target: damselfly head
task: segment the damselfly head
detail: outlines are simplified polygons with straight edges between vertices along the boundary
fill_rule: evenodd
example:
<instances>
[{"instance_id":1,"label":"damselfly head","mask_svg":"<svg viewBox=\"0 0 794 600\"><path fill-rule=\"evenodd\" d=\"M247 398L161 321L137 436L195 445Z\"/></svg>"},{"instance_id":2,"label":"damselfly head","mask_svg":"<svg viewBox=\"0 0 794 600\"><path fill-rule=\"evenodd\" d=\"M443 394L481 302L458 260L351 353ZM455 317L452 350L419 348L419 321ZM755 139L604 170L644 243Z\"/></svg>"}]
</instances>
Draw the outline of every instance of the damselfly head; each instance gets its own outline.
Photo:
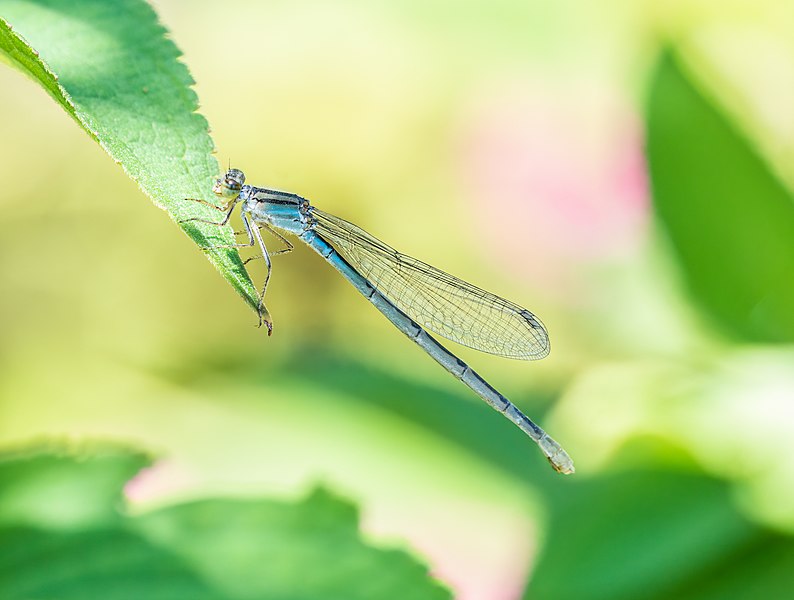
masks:
<instances>
[{"instance_id":1,"label":"damselfly head","mask_svg":"<svg viewBox=\"0 0 794 600\"><path fill-rule=\"evenodd\" d=\"M216 180L213 191L216 195L227 198L234 198L239 194L245 181L245 177L243 172L237 169L229 168L223 177Z\"/></svg>"}]
</instances>

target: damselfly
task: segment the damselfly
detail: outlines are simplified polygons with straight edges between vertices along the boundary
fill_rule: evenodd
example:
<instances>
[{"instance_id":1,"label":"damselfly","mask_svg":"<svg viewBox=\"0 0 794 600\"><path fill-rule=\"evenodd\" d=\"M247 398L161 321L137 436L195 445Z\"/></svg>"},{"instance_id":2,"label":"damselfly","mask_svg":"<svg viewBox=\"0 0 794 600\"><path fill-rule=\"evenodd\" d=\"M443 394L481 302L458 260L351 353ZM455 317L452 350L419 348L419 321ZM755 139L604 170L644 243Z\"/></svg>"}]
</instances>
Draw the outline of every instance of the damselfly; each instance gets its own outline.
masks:
<instances>
[{"instance_id":1,"label":"damselfly","mask_svg":"<svg viewBox=\"0 0 794 600\"><path fill-rule=\"evenodd\" d=\"M567 474L574 472L573 462L560 445L466 364L428 334L428 330L468 347L503 357L528 360L540 359L547 355L550 347L547 333L541 322L528 310L443 272L427 264L398 252L353 224L313 207L307 200L295 194L246 185L243 171L231 168L214 184L213 193L226 200L221 207L202 200L195 200L224 212L226 216L219 222L196 218L186 219L221 225L228 223L235 206L241 203L241 214L248 242L225 247L260 247L267 271L260 298L260 317L271 331L269 316L264 307L264 299L271 271L271 255L292 251L293 246L280 232L296 235L335 268L389 320L451 374L464 383L489 405L506 416L535 441L556 471ZM265 229L284 242L285 248L275 253L269 253L260 230Z\"/></svg>"}]
</instances>

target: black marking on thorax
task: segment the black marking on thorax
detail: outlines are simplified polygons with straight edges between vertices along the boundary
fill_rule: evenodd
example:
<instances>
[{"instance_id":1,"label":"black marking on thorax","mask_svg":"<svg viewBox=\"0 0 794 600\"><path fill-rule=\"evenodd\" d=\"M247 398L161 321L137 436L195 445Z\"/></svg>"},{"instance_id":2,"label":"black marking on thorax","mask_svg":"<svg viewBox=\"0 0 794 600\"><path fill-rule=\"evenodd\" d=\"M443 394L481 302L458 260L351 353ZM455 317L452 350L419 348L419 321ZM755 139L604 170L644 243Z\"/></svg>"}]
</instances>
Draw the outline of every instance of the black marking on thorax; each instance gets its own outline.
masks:
<instances>
[{"instance_id":1,"label":"black marking on thorax","mask_svg":"<svg viewBox=\"0 0 794 600\"><path fill-rule=\"evenodd\" d=\"M290 205L301 206L305 201L305 199L295 194L281 191L262 188L254 188L252 195L252 198L257 201L280 205Z\"/></svg>"}]
</instances>

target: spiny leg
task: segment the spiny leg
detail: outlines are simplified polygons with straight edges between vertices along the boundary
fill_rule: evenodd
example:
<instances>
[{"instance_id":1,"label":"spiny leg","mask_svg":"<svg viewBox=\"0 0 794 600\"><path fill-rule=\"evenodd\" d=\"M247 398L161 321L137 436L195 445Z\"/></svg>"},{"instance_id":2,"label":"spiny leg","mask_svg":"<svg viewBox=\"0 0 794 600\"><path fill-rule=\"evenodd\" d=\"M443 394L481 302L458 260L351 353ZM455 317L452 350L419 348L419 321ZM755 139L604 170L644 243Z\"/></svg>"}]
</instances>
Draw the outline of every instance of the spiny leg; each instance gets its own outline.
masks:
<instances>
[{"instance_id":1,"label":"spiny leg","mask_svg":"<svg viewBox=\"0 0 794 600\"><path fill-rule=\"evenodd\" d=\"M258 310L259 322L258 326L261 327L264 322L268 330L268 336L272 335L272 318L264 303L264 298L267 285L270 275L270 268L271 266L269 256L266 261L267 269L265 283L259 298ZM249 243L243 244L236 244L231 247L250 247L255 245L258 240L263 252L263 256L268 256L266 248L259 232L260 226L251 228L251 224L245 212L241 212L241 216L244 226L244 232L248 235ZM243 264L247 264L247 259Z\"/></svg>"},{"instance_id":2,"label":"spiny leg","mask_svg":"<svg viewBox=\"0 0 794 600\"><path fill-rule=\"evenodd\" d=\"M278 253L287 253L293 250L294 248L293 244L290 241L269 225L265 223L263 223L260 225L285 244L285 248Z\"/></svg>"},{"instance_id":3,"label":"spiny leg","mask_svg":"<svg viewBox=\"0 0 794 600\"><path fill-rule=\"evenodd\" d=\"M280 255L288 253L292 251L292 247L288 249L284 249L274 252L269 253L270 258ZM264 258L262 255L255 255L244 260L242 265L246 265L250 262Z\"/></svg>"},{"instance_id":4,"label":"spiny leg","mask_svg":"<svg viewBox=\"0 0 794 600\"><path fill-rule=\"evenodd\" d=\"M196 217L186 219L178 221L181 223L192 221L201 222L218 226L225 226L228 222L234 209L234 204L230 207L219 207L206 201L198 199L187 199L204 204L225 212L225 217L221 222L217 222L203 219ZM248 235L248 243L218 245L205 247L204 249L214 249L233 248L252 247L256 243L247 220L244 214L242 216L246 230L245 231Z\"/></svg>"},{"instance_id":5,"label":"spiny leg","mask_svg":"<svg viewBox=\"0 0 794 600\"><path fill-rule=\"evenodd\" d=\"M199 199L186 199L210 206L225 213L223 220L219 222L212 221L196 217L181 220L178 222L183 223L192 221L205 223L221 227L226 225L229 221L236 203L232 203L231 206L225 206L219 207L209 202ZM246 232L248 236L248 243L236 244L228 244L205 247L206 250L214 249L252 247L256 244L249 222L243 212L242 217ZM272 335L272 322L269 313L264 305L263 299L263 295L260 295L258 310L260 328L264 321L268 329L268 335Z\"/></svg>"},{"instance_id":6,"label":"spiny leg","mask_svg":"<svg viewBox=\"0 0 794 600\"><path fill-rule=\"evenodd\" d=\"M272 319L264 303L264 297L270 274L270 260L266 248L259 232L258 226L255 234L244 211L241 215L245 228L244 232L248 234L248 243L219 245L215 246L205 247L205 249L237 248L244 247L253 247L258 240L263 252L263 257L267 257L266 261L267 267L267 273L265 283L259 298L258 312L259 318L259 328L264 323L267 327L269 336L272 335ZM178 221L181 223L192 221L201 222L221 227L226 225L229 221L236 203L232 203L231 206L227 206L219 207L206 201L199 199L186 199L207 205L225 213L225 217L221 222L217 222L195 217ZM292 245L287 242L290 250L292 249ZM246 264L251 258L242 263Z\"/></svg>"},{"instance_id":7,"label":"spiny leg","mask_svg":"<svg viewBox=\"0 0 794 600\"><path fill-rule=\"evenodd\" d=\"M229 221L235 206L234 202L230 207L219 207L213 204L195 199L188 199L191 200L198 201L212 207L225 212L225 217L221 222L217 222L197 217L193 217L186 219L180 220L179 223L191 222L192 221L200 222L218 226L225 226Z\"/></svg>"},{"instance_id":8,"label":"spiny leg","mask_svg":"<svg viewBox=\"0 0 794 600\"><path fill-rule=\"evenodd\" d=\"M184 200L196 202L210 207L222 212L225 212L228 208L224 206L219 206L211 202L201 199L187 198Z\"/></svg>"},{"instance_id":9,"label":"spiny leg","mask_svg":"<svg viewBox=\"0 0 794 600\"><path fill-rule=\"evenodd\" d=\"M268 252L260 233L261 226L268 227L264 224L257 224L257 227L252 228L246 213L242 211L241 216L245 229L239 233L246 233L249 239L248 243L213 246L212 248L228 248L251 247L258 242L262 251L262 255L250 258L243 262L244 265L254 258L265 258L267 272L266 273L265 280L259 299L258 311L259 317L259 328L264 324L267 326L269 336L272 335L272 319L264 303L264 298L269 280L271 269L271 264ZM232 211L230 210L223 222L213 224L220 225L225 225ZM292 245L287 242L290 250L292 249Z\"/></svg>"},{"instance_id":10,"label":"spiny leg","mask_svg":"<svg viewBox=\"0 0 794 600\"><path fill-rule=\"evenodd\" d=\"M263 256L268 257L266 261L267 269L265 283L259 298L258 310L259 322L258 327L261 327L264 322L268 331L268 336L272 335L273 326L271 317L264 303L264 298L268 281L270 276L270 269L271 265L266 248L259 232L259 226L252 228L249 220L244 211L241 215L245 229L249 239L250 244L241 244L245 246L253 246L258 241L263 253ZM247 264L247 259L243 264Z\"/></svg>"},{"instance_id":11,"label":"spiny leg","mask_svg":"<svg viewBox=\"0 0 794 600\"><path fill-rule=\"evenodd\" d=\"M291 252L294 248L294 246L290 241L268 225L264 223L257 224L257 229L261 231L262 227L267 230L285 244L285 248L279 250L271 253L268 255L272 257ZM264 258L263 254L250 257L243 262L244 265L252 261Z\"/></svg>"},{"instance_id":12,"label":"spiny leg","mask_svg":"<svg viewBox=\"0 0 794 600\"><path fill-rule=\"evenodd\" d=\"M270 256L266 247L259 228L255 228L251 230L257 241L262 251L262 257L265 261L266 269L265 279L263 285L260 295L260 327L262 324L262 319L263 317L262 310L266 310L264 304L264 300L271 273L271 263ZM272 326L268 322L269 334L270 335L272 331ZM250 227L246 222L246 226L250 228Z\"/></svg>"}]
</instances>

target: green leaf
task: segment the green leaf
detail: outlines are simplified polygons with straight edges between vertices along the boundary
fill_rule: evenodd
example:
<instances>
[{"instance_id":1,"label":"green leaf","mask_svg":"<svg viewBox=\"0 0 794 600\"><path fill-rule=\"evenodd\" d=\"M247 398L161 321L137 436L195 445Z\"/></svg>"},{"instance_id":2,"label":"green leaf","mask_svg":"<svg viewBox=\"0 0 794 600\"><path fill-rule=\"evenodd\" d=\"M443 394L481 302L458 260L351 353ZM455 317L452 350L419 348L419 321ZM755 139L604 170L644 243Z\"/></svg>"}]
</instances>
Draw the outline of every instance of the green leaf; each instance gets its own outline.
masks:
<instances>
[{"instance_id":1,"label":"green leaf","mask_svg":"<svg viewBox=\"0 0 794 600\"><path fill-rule=\"evenodd\" d=\"M70 451L21 453L0 457L0 598L130 598L323 599L449 599L449 593L429 578L425 568L403 551L374 549L361 540L355 507L319 489L304 500L295 503L266 500L207 500L177 505L135 517L127 516L121 503L123 482L147 462L142 454L107 447L92 453Z\"/></svg>"},{"instance_id":2,"label":"green leaf","mask_svg":"<svg viewBox=\"0 0 794 600\"><path fill-rule=\"evenodd\" d=\"M122 489L125 483L151 461L145 455L109 445L95 445L69 450L53 445L47 448L10 453L0 457L0 597L5 599L56 598L62 599L105 598L112 600L133 600L139 598L178 598L213 599L221 597L181 560L171 553L152 544L139 534L126 530L122 512Z\"/></svg>"},{"instance_id":3,"label":"green leaf","mask_svg":"<svg viewBox=\"0 0 794 600\"><path fill-rule=\"evenodd\" d=\"M0 0L0 55L38 82L127 173L153 201L176 221L192 217L217 220L219 213L184 198L212 199L211 188L218 171L206 120L196 112L198 99L191 87L193 81L186 67L178 59L180 52L159 23L153 9L141 0L73 0L67 3L57 0ZM255 310L258 305L258 295L235 249L214 249L205 251L210 260L233 287ZM193 222L179 224L201 248L234 242L232 228Z\"/></svg>"},{"instance_id":4,"label":"green leaf","mask_svg":"<svg viewBox=\"0 0 794 600\"><path fill-rule=\"evenodd\" d=\"M718 565L713 571L704 573L702 579L692 582L688 589L676 593L675 597L684 600L721 600L729 598L784 598L791 594L792 582L792 569L794 569L794 544L791 539L772 532L766 532L735 551L731 558Z\"/></svg>"},{"instance_id":5,"label":"green leaf","mask_svg":"<svg viewBox=\"0 0 794 600\"><path fill-rule=\"evenodd\" d=\"M138 535L120 529L68 532L39 530L32 528L0 528L0 596L6 600L29 600L35 598L56 598L60 600L81 600L91 598L101 598L105 600L172 600L177 598L195 600L219 600L225 597L214 590L178 559L164 550L153 545Z\"/></svg>"},{"instance_id":6,"label":"green leaf","mask_svg":"<svg viewBox=\"0 0 794 600\"><path fill-rule=\"evenodd\" d=\"M726 484L700 475L648 470L605 475L596 479L575 481L564 493L557 494L549 504L550 517L544 546L527 593L526 598L632 599L699 598L780 598L790 596L791 574L794 570L794 539L768 530L749 522L734 506L729 488Z\"/></svg>"},{"instance_id":7,"label":"green leaf","mask_svg":"<svg viewBox=\"0 0 794 600\"><path fill-rule=\"evenodd\" d=\"M440 586L429 581L425 570L403 551L373 550L360 540L356 510L320 488L303 501L293 504L271 501L204 501L158 511L139 519L138 527L153 540L178 554L194 565L230 597L244 599L296 600L313 598L329 600L410 599L442 599L450 597Z\"/></svg>"},{"instance_id":8,"label":"green leaf","mask_svg":"<svg viewBox=\"0 0 794 600\"><path fill-rule=\"evenodd\" d=\"M122 500L122 486L139 471L150 463L150 457L114 446L96 445L70 450L54 445L33 451L21 451L0 456L0 525L9 523L64 528L101 525L117 521Z\"/></svg>"},{"instance_id":9,"label":"green leaf","mask_svg":"<svg viewBox=\"0 0 794 600\"><path fill-rule=\"evenodd\" d=\"M794 198L748 142L696 87L670 53L662 56L652 82L647 118L648 156L654 201L658 217L668 234L690 289L708 315L727 332L742 339L757 342L793 342L794 335Z\"/></svg>"}]
</instances>

